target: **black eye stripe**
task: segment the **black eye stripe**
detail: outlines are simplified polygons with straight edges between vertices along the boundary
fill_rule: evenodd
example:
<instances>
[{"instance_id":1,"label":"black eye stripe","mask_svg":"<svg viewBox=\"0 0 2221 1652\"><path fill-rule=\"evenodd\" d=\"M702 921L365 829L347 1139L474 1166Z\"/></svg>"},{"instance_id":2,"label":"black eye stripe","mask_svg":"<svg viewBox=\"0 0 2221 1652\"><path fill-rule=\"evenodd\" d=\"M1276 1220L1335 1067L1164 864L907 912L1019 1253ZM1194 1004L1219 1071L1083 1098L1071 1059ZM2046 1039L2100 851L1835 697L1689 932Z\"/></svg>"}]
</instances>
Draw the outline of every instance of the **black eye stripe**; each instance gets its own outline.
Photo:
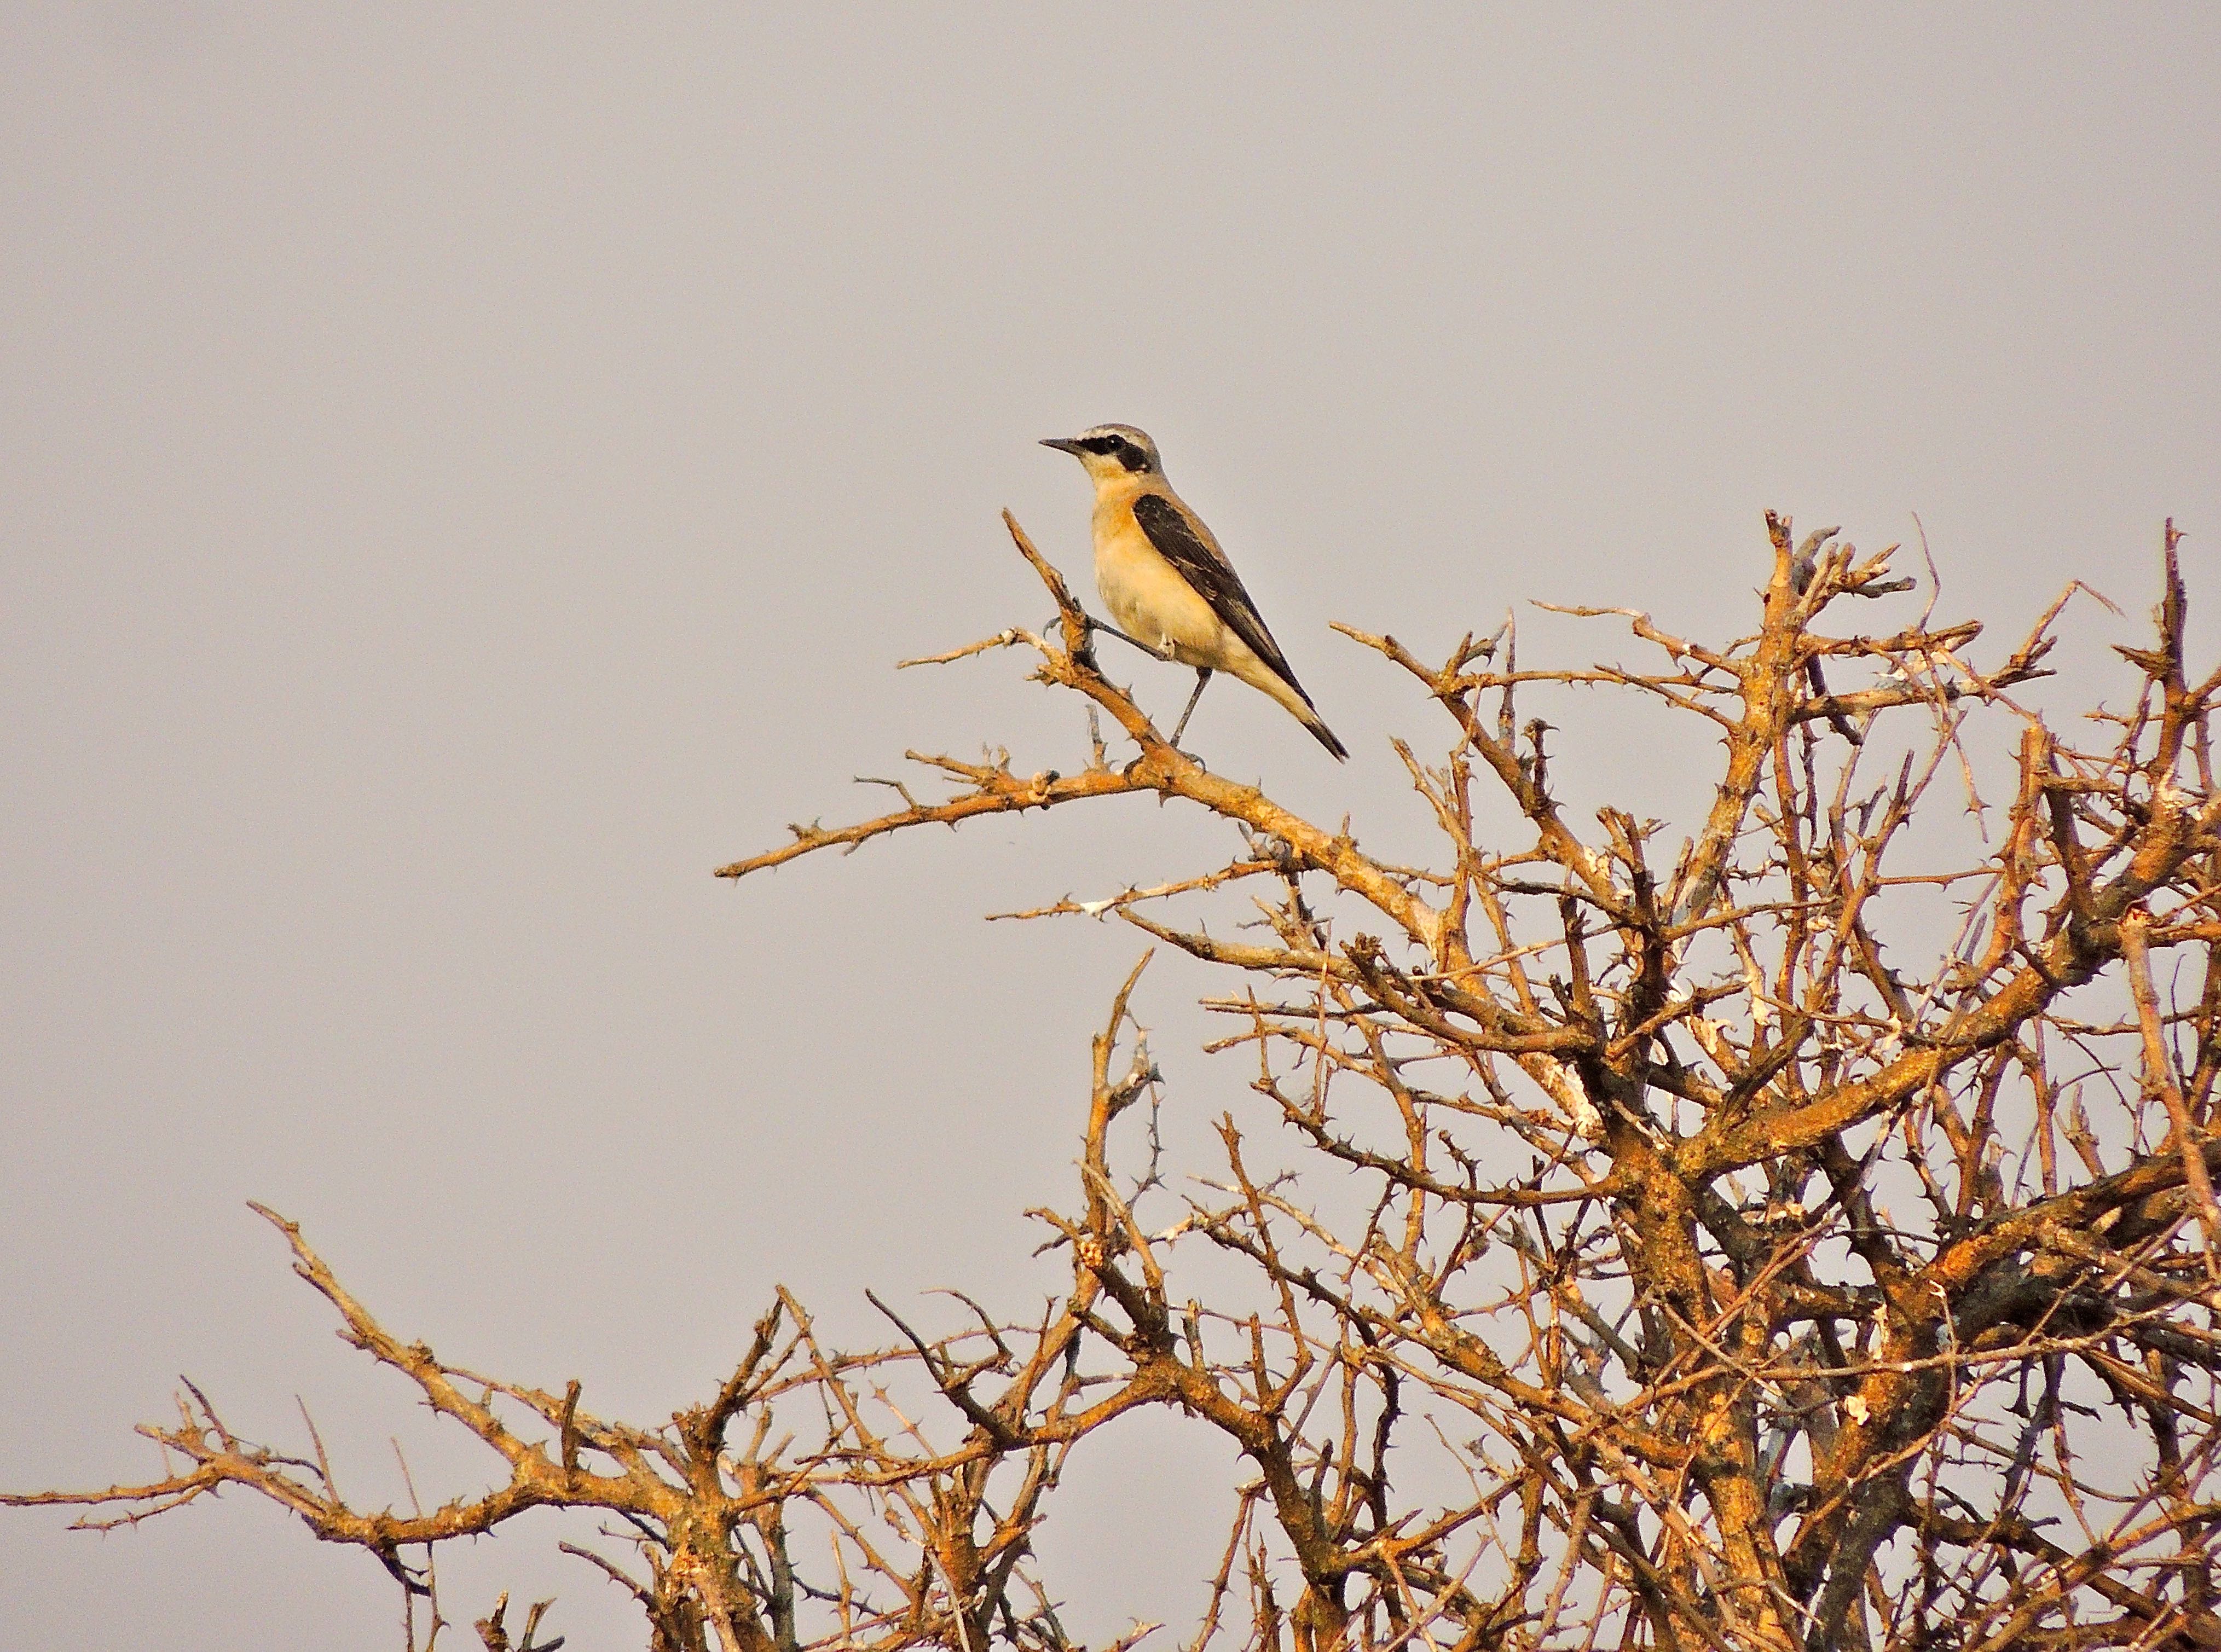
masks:
<instances>
[{"instance_id":1,"label":"black eye stripe","mask_svg":"<svg viewBox=\"0 0 2221 1652\"><path fill-rule=\"evenodd\" d=\"M1154 457L1145 444L1117 433L1110 432L1077 439L1071 444L1076 449L1094 455L1116 459L1127 472L1136 473L1153 472L1156 467Z\"/></svg>"}]
</instances>

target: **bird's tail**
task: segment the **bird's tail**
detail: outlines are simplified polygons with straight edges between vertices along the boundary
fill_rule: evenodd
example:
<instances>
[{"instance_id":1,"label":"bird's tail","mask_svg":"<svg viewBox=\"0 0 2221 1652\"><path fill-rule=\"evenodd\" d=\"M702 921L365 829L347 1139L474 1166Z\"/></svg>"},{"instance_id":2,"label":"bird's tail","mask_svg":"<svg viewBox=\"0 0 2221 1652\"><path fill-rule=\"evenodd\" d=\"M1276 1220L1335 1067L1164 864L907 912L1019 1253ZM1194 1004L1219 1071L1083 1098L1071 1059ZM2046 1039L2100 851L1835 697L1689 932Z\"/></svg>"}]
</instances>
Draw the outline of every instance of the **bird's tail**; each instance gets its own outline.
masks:
<instances>
[{"instance_id":1,"label":"bird's tail","mask_svg":"<svg viewBox=\"0 0 2221 1652\"><path fill-rule=\"evenodd\" d=\"M1224 668L1267 694L1290 712L1336 760L1348 760L1348 752L1318 715L1306 691L1292 679L1251 654L1230 661Z\"/></svg>"},{"instance_id":2,"label":"bird's tail","mask_svg":"<svg viewBox=\"0 0 2221 1652\"><path fill-rule=\"evenodd\" d=\"M1320 717L1306 692L1291 679L1282 679L1274 673L1271 692L1336 760L1347 761L1348 751Z\"/></svg>"},{"instance_id":3,"label":"bird's tail","mask_svg":"<svg viewBox=\"0 0 2221 1652\"><path fill-rule=\"evenodd\" d=\"M1347 761L1349 754L1347 749L1316 712L1307 705L1296 714L1304 728L1338 760Z\"/></svg>"}]
</instances>

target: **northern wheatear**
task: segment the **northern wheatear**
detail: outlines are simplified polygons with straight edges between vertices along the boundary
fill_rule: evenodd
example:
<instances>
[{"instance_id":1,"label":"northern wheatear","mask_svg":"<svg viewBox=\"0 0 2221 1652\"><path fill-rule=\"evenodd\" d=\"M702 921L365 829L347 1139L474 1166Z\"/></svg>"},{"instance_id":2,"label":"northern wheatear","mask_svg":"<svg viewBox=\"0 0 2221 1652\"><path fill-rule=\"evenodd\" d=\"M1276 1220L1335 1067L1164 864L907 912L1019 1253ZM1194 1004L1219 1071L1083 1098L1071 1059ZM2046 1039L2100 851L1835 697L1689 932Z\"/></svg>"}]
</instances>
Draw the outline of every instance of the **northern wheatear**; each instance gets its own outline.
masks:
<instances>
[{"instance_id":1,"label":"northern wheatear","mask_svg":"<svg viewBox=\"0 0 2221 1652\"><path fill-rule=\"evenodd\" d=\"M1348 752L1320 718L1211 532L1167 483L1156 446L1145 433L1131 426L1104 423L1072 438L1047 439L1041 444L1070 453L1082 462L1095 488L1092 533L1096 579L1103 599L1129 641L1198 670L1196 687L1171 738L1175 747L1212 673L1223 670L1257 688L1285 707L1338 760Z\"/></svg>"}]
</instances>

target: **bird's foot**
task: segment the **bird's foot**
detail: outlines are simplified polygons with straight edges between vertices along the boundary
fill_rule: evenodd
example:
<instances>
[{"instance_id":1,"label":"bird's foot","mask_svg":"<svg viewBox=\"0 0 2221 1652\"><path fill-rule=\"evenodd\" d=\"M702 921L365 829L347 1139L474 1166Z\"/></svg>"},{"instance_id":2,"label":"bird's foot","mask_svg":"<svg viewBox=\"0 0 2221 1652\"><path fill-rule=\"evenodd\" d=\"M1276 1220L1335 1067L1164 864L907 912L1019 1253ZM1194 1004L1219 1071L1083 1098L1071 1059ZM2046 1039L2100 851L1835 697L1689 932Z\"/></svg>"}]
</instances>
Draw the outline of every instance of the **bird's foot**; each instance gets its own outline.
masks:
<instances>
[{"instance_id":1,"label":"bird's foot","mask_svg":"<svg viewBox=\"0 0 2221 1652\"><path fill-rule=\"evenodd\" d=\"M1200 770L1208 773L1208 765L1201 756L1177 747L1168 747L1175 754ZM1138 771L1148 759L1146 752L1129 761L1121 772L1123 778L1131 781Z\"/></svg>"}]
</instances>

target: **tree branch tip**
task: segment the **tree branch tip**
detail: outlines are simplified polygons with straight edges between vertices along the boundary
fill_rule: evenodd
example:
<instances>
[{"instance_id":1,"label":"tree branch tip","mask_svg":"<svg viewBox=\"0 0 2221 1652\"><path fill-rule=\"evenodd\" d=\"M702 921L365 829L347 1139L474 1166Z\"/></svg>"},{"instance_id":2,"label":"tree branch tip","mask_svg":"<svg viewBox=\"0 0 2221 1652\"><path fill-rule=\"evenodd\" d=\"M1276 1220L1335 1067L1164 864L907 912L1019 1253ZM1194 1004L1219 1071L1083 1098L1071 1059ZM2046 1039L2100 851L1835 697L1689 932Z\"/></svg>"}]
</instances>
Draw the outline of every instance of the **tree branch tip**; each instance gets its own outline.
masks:
<instances>
[{"instance_id":1,"label":"tree branch tip","mask_svg":"<svg viewBox=\"0 0 2221 1652\"><path fill-rule=\"evenodd\" d=\"M251 1199L245 1201L247 1208L287 1235L288 1238L298 1238L301 1230L299 1224L259 1201Z\"/></svg>"}]
</instances>

